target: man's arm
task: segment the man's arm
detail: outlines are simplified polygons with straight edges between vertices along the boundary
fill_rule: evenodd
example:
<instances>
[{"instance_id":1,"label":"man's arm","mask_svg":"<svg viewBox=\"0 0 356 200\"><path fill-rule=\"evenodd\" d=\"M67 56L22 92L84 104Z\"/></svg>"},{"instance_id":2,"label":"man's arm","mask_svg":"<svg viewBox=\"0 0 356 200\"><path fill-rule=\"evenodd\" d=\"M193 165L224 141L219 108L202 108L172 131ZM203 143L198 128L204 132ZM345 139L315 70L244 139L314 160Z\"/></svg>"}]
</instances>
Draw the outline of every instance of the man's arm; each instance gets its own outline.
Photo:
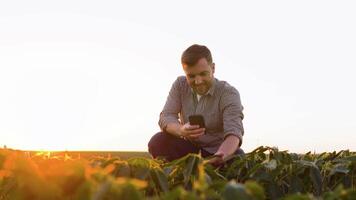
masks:
<instances>
[{"instance_id":1,"label":"man's arm","mask_svg":"<svg viewBox=\"0 0 356 200\"><path fill-rule=\"evenodd\" d=\"M232 134L228 135L220 146L218 150L215 154L216 155L221 156L223 160L224 159L228 156L234 154L239 147L240 139L236 136Z\"/></svg>"},{"instance_id":2,"label":"man's arm","mask_svg":"<svg viewBox=\"0 0 356 200\"><path fill-rule=\"evenodd\" d=\"M184 137L190 139L196 138L204 134L205 129L201 128L197 125L191 125L188 123L182 125L178 119L178 115L181 110L182 105L181 102L181 90L180 85L182 81L179 76L173 84L170 91L168 96L164 107L160 115L159 124L162 131L173 135L179 137Z\"/></svg>"},{"instance_id":3,"label":"man's arm","mask_svg":"<svg viewBox=\"0 0 356 200\"><path fill-rule=\"evenodd\" d=\"M244 132L242 121L244 117L243 112L243 107L241 103L239 92L235 88L231 87L226 91L225 91L221 99L220 105L223 109L223 120L224 136L224 140L215 155L220 155L224 158L235 153L236 150L240 147L242 143L242 139Z\"/></svg>"},{"instance_id":4,"label":"man's arm","mask_svg":"<svg viewBox=\"0 0 356 200\"><path fill-rule=\"evenodd\" d=\"M225 160L228 156L233 155L235 152L239 147L240 140L237 136L230 134L232 135L228 135L220 146L218 150L214 155L216 156L209 160L209 163L216 167L218 167L224 164Z\"/></svg>"},{"instance_id":5,"label":"man's arm","mask_svg":"<svg viewBox=\"0 0 356 200\"><path fill-rule=\"evenodd\" d=\"M178 136L178 127L181 127L180 123L178 119L178 114L181 110L180 89L180 81L178 77L175 82L172 85L168 96L166 102L160 115L158 124L163 132L168 132L171 134Z\"/></svg>"},{"instance_id":6,"label":"man's arm","mask_svg":"<svg viewBox=\"0 0 356 200\"><path fill-rule=\"evenodd\" d=\"M182 125L178 123L168 123L166 126L166 132L178 137L181 137L180 128L181 130Z\"/></svg>"}]
</instances>

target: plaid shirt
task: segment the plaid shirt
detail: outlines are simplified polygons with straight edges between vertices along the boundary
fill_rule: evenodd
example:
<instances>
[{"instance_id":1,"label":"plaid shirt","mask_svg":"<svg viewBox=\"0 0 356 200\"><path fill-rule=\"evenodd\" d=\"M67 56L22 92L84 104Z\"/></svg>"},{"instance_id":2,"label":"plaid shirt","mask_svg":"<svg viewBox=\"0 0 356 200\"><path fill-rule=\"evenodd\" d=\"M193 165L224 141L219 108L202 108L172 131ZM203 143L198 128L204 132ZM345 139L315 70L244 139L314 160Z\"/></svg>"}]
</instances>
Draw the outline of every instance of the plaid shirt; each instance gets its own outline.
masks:
<instances>
[{"instance_id":1,"label":"plaid shirt","mask_svg":"<svg viewBox=\"0 0 356 200\"><path fill-rule=\"evenodd\" d=\"M221 81L215 78L209 91L198 100L196 95L188 84L185 76L179 76L172 86L168 96L163 110L160 114L159 125L162 131L164 131L168 123L177 123L184 124L188 122L188 116L198 114L203 115L206 127L205 134L191 141L192 142L210 153L215 153L223 142L225 137L229 135L236 135L240 140L239 146L241 146L244 133L242 121L244 117L239 93L235 88L224 81Z\"/></svg>"}]
</instances>

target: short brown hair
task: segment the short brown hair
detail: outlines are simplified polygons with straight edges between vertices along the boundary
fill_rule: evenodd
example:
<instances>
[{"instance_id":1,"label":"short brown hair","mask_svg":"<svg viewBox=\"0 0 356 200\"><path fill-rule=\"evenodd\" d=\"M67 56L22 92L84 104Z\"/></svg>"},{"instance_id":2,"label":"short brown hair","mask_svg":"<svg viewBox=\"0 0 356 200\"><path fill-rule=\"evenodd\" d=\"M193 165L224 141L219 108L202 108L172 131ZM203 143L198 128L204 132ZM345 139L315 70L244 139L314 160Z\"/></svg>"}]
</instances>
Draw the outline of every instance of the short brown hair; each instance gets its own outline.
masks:
<instances>
[{"instance_id":1,"label":"short brown hair","mask_svg":"<svg viewBox=\"0 0 356 200\"><path fill-rule=\"evenodd\" d=\"M202 58L206 58L207 61L210 65L213 61L212 60L212 56L210 51L206 46L202 45L194 44L187 48L183 53L181 57L181 63L186 65L189 66L193 66Z\"/></svg>"}]
</instances>

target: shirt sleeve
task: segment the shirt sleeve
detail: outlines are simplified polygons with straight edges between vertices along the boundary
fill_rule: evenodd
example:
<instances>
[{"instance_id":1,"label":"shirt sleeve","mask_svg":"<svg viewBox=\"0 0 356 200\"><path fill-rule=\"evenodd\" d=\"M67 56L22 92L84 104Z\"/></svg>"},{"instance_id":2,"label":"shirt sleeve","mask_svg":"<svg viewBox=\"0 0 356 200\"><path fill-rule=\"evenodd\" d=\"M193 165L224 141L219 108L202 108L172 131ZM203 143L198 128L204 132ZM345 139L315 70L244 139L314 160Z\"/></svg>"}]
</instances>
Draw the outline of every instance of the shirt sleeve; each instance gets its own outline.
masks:
<instances>
[{"instance_id":1,"label":"shirt sleeve","mask_svg":"<svg viewBox=\"0 0 356 200\"><path fill-rule=\"evenodd\" d=\"M178 115L181 109L180 87L180 81L178 77L177 80L173 83L168 96L166 102L162 111L160 114L159 121L158 123L162 131L165 131L167 124L172 123L180 123L178 119L179 117Z\"/></svg>"},{"instance_id":2,"label":"shirt sleeve","mask_svg":"<svg viewBox=\"0 0 356 200\"><path fill-rule=\"evenodd\" d=\"M221 103L221 104L223 111L223 120L224 138L225 138L229 135L233 135L237 136L240 140L239 146L241 146L244 133L244 129L243 126L242 121L244 117L243 112L243 106L242 106L239 93L235 88L232 87L227 90L226 90L222 96Z\"/></svg>"}]
</instances>

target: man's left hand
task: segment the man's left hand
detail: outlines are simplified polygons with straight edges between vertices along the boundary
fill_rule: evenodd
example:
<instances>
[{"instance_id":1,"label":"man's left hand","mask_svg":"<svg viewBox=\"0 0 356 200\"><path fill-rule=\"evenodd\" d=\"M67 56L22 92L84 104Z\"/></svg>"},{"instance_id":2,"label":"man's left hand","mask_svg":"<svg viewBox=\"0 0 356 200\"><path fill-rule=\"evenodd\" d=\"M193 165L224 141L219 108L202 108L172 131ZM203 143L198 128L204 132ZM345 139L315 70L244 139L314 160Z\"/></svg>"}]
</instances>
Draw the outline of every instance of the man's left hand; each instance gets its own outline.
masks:
<instances>
[{"instance_id":1,"label":"man's left hand","mask_svg":"<svg viewBox=\"0 0 356 200\"><path fill-rule=\"evenodd\" d=\"M221 154L216 154L207 162L210 164L215 167L219 167L223 165L224 164L223 155Z\"/></svg>"}]
</instances>

